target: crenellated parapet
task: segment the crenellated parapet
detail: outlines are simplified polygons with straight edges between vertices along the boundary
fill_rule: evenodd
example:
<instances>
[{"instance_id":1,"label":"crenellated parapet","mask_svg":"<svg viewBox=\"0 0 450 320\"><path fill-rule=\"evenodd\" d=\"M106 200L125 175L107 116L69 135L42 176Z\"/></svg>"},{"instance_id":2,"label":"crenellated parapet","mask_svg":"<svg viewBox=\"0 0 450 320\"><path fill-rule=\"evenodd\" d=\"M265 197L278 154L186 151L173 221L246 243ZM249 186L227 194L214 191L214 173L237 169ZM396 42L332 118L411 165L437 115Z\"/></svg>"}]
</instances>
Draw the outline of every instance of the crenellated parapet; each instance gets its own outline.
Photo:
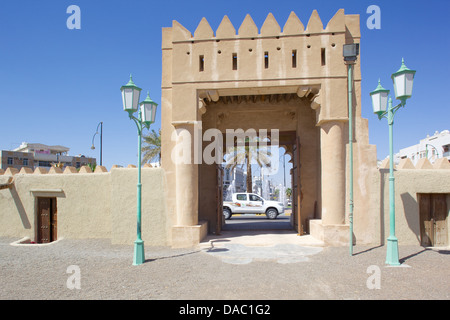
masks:
<instances>
[{"instance_id":1,"label":"crenellated parapet","mask_svg":"<svg viewBox=\"0 0 450 320\"><path fill-rule=\"evenodd\" d=\"M206 18L202 18L193 34L178 22L173 20L173 36L172 43L191 41L212 40L251 39L257 37L264 38L294 36L298 35L308 37L312 35L331 33L345 33L347 28L353 38L360 38L359 23L355 24L354 17L357 17L359 21L358 15L345 15L344 9L340 9L328 23L325 28L321 19L317 11L313 11L305 28L303 23L294 12L291 12L282 29L275 17L269 12L260 30L248 13L237 30L226 15L225 15L216 31L213 30Z\"/></svg>"},{"instance_id":2,"label":"crenellated parapet","mask_svg":"<svg viewBox=\"0 0 450 320\"><path fill-rule=\"evenodd\" d=\"M34 170L28 167L23 167L19 170L13 167L9 167L5 170L0 168L0 175L8 176L21 175L47 175L62 174L66 175L71 174L96 174L109 173L105 166L96 165L94 172L89 166L83 166L79 168L76 168L72 166L67 166L63 169L56 167L44 168L46 167L36 167ZM125 168L117 165L113 165L110 169L128 169L132 168L137 169L136 165L130 164ZM146 169L150 168L154 168L150 164L146 163L141 167Z\"/></svg>"},{"instance_id":3,"label":"crenellated parapet","mask_svg":"<svg viewBox=\"0 0 450 320\"><path fill-rule=\"evenodd\" d=\"M215 33L205 17L201 20L193 34L178 22L174 20L171 28L165 28L165 35L171 34L169 38L163 40L163 50L173 50L174 73L172 75L172 82L177 83L218 80L240 80L315 77L330 76L345 76L345 67L342 61L342 47L343 43L360 42L359 15L345 15L344 10L340 9L325 27L317 11L314 10L305 28L303 24L293 11L282 28L271 12L268 14L260 29L248 14L237 29L225 15Z\"/></svg>"},{"instance_id":4,"label":"crenellated parapet","mask_svg":"<svg viewBox=\"0 0 450 320\"><path fill-rule=\"evenodd\" d=\"M172 94L173 122L189 119L195 121L206 112L208 103L212 101L217 102L219 98L228 101L234 99L259 99L262 95L284 99L290 99L293 93L306 99L313 109L317 111L317 122L328 121L332 119L345 121L348 116L346 99L347 67L343 60L342 51L344 44L360 42L359 15L346 15L343 9L339 9L328 23L323 23L317 11L313 11L307 23L303 23L293 11L284 23L279 23L272 13L268 14L262 26L258 27L248 13L239 26L233 24L226 15L215 31L204 17L193 32L174 20L171 28L163 28L162 46L163 57L162 90L176 90ZM357 60L354 69L354 79L358 84L361 79L360 64Z\"/></svg>"},{"instance_id":5,"label":"crenellated parapet","mask_svg":"<svg viewBox=\"0 0 450 320\"><path fill-rule=\"evenodd\" d=\"M446 158L441 158L437 159L433 164L426 158L419 159L415 165L409 158L404 158L406 159L401 159L397 165L394 164L394 170L406 170L410 169L417 170L450 170L450 161ZM383 160L379 166L379 169L389 169L389 156Z\"/></svg>"}]
</instances>

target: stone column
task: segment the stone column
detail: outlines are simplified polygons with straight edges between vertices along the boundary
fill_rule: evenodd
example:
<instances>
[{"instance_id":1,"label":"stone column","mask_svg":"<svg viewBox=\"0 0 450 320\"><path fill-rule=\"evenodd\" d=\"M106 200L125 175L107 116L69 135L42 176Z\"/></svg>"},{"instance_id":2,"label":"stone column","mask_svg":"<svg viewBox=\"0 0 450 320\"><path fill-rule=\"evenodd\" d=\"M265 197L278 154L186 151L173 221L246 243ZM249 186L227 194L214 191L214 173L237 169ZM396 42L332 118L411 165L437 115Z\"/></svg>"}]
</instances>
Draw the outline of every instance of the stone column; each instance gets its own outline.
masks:
<instances>
[{"instance_id":1,"label":"stone column","mask_svg":"<svg viewBox=\"0 0 450 320\"><path fill-rule=\"evenodd\" d=\"M195 140L199 138L198 128L201 134L201 127L198 126L196 121L181 121L171 123L175 126L173 140L176 140L175 150L172 150L172 160L175 164L176 202L176 223L172 228L172 247L179 248L196 246L207 234L208 227L206 221L198 221L198 165L201 160L200 156L202 149L201 141L196 143Z\"/></svg>"},{"instance_id":2,"label":"stone column","mask_svg":"<svg viewBox=\"0 0 450 320\"><path fill-rule=\"evenodd\" d=\"M198 224L198 166L194 160L194 149L196 135L195 132L196 127L194 122L186 122L182 123L178 123L175 128L177 141L176 148L172 153L172 159L176 164L176 199L177 221L177 226L192 226Z\"/></svg>"},{"instance_id":3,"label":"stone column","mask_svg":"<svg viewBox=\"0 0 450 320\"><path fill-rule=\"evenodd\" d=\"M340 121L327 121L321 125L321 164L322 214L322 225L339 224L345 224L345 156L343 140L344 126L344 122Z\"/></svg>"}]
</instances>

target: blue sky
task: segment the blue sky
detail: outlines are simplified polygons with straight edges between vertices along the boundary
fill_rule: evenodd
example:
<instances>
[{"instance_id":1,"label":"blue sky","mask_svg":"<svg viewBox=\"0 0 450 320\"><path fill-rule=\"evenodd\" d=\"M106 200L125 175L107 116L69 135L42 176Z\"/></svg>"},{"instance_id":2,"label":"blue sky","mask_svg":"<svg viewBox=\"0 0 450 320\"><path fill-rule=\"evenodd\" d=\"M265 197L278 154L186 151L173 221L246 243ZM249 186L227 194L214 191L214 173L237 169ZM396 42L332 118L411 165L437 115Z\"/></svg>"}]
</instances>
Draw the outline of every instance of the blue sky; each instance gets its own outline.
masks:
<instances>
[{"instance_id":1,"label":"blue sky","mask_svg":"<svg viewBox=\"0 0 450 320\"><path fill-rule=\"evenodd\" d=\"M448 129L450 114L448 103L444 101L448 88L450 42L449 37L450 0L410 1L399 0L391 1L374 0L258 1L233 0L221 1L145 1L141 0L119 1L84 1L80 0L60 1L17 0L0 3L0 138L0 150L16 148L23 141L68 146L72 155L82 154L99 158L98 149L90 150L91 142L98 123L103 120L103 164L109 169L113 164L128 165L137 161L137 132L134 124L122 110L120 86L126 83L131 72L136 84L150 93L151 98L159 104L161 93L161 27L170 27L175 19L193 33L202 17L206 18L214 30L218 27L224 15L228 15L237 30L247 13L251 15L257 26L261 27L268 13L272 13L282 27L293 10L305 25L316 8L325 26L339 8L344 8L347 14L360 14L361 23L362 117L369 119L369 143L377 145L378 159L384 159L388 154L388 128L386 120L380 121L372 113L369 92L375 88L379 77L384 87L393 91L390 75L399 69L403 56L408 67L417 70L413 95L406 107L397 113L394 129L394 151L415 144L428 134ZM81 8L81 30L70 30L66 27L67 7L74 4ZM381 8L381 30L369 30L366 25L368 6L374 4ZM153 129L160 128L160 107ZM96 136L95 145L99 147L99 140Z\"/></svg>"}]
</instances>

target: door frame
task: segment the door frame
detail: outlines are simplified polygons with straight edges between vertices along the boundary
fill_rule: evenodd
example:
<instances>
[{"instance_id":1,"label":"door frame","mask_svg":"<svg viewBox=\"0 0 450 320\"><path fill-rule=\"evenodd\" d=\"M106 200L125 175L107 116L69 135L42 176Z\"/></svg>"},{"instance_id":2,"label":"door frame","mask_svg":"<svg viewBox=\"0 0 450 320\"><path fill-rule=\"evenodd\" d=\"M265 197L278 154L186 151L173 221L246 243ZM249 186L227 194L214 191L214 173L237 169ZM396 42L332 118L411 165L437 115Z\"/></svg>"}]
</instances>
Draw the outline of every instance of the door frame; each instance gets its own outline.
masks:
<instances>
[{"instance_id":1,"label":"door frame","mask_svg":"<svg viewBox=\"0 0 450 320\"><path fill-rule=\"evenodd\" d=\"M55 198L55 209L57 213L57 220L60 220L58 216L58 198L67 198L63 189L33 189L29 191L34 196L34 240L37 244L38 240L38 231L39 233L38 226L38 198ZM57 231L57 237L61 238L61 235L59 231Z\"/></svg>"},{"instance_id":2,"label":"door frame","mask_svg":"<svg viewBox=\"0 0 450 320\"><path fill-rule=\"evenodd\" d=\"M35 236L35 243L49 243L57 240L58 237L57 232L57 197L44 197L40 196L35 198L36 203L35 220L36 229ZM49 228L49 237L48 242L42 242L41 231L41 218L40 216L42 207L41 206L41 201L45 199L49 200L49 219L48 217L49 222L47 227Z\"/></svg>"},{"instance_id":3,"label":"door frame","mask_svg":"<svg viewBox=\"0 0 450 320\"><path fill-rule=\"evenodd\" d=\"M291 170L292 199L291 209L291 213L293 216L293 227L296 229L299 236L304 235L304 231L301 214L301 210L302 198L300 170L301 166L300 159L300 152L301 146L300 141L300 137L296 134L295 140L292 147L293 166Z\"/></svg>"},{"instance_id":4,"label":"door frame","mask_svg":"<svg viewBox=\"0 0 450 320\"><path fill-rule=\"evenodd\" d=\"M223 213L223 180L224 170L221 165L217 164L216 167L216 177L217 181L216 194L216 215L217 219L216 224L216 235L220 235L221 233L224 222Z\"/></svg>"}]
</instances>

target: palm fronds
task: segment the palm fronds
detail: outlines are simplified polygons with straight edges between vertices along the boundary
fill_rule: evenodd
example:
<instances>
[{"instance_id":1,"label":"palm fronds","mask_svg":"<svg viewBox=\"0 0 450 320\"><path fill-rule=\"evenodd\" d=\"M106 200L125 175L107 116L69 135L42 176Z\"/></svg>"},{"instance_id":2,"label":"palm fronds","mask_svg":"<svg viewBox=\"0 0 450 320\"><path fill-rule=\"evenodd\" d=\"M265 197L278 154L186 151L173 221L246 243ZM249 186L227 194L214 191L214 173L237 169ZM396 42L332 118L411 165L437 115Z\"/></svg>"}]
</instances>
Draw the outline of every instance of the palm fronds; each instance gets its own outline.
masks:
<instances>
[{"instance_id":1,"label":"palm fronds","mask_svg":"<svg viewBox=\"0 0 450 320\"><path fill-rule=\"evenodd\" d=\"M144 146L142 148L143 157L142 160L142 164L148 163L153 161L157 159L160 164L161 158L161 130L160 128L158 133L156 133L154 129L148 134L143 136L143 142Z\"/></svg>"}]
</instances>

